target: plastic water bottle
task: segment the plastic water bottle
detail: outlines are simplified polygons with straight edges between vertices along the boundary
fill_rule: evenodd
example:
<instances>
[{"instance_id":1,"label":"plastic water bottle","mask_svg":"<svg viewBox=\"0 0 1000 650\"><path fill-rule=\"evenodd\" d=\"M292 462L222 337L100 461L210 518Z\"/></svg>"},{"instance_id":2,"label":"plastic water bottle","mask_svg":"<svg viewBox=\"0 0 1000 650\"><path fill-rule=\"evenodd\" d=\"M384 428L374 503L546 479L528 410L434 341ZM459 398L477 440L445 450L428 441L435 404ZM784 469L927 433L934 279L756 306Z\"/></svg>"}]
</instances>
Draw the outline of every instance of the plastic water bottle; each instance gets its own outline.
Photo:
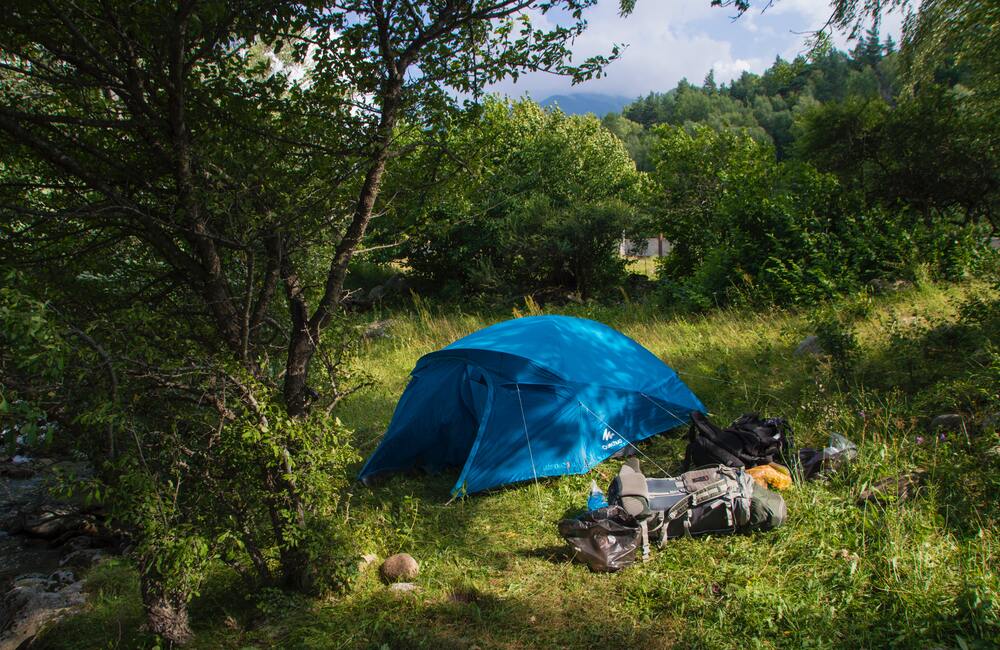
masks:
<instances>
[{"instance_id":1,"label":"plastic water bottle","mask_svg":"<svg viewBox=\"0 0 1000 650\"><path fill-rule=\"evenodd\" d=\"M592 480L591 484L591 488L588 500L588 510L592 511L602 508L607 507L608 505L606 498L602 490L597 485L595 480Z\"/></svg>"}]
</instances>

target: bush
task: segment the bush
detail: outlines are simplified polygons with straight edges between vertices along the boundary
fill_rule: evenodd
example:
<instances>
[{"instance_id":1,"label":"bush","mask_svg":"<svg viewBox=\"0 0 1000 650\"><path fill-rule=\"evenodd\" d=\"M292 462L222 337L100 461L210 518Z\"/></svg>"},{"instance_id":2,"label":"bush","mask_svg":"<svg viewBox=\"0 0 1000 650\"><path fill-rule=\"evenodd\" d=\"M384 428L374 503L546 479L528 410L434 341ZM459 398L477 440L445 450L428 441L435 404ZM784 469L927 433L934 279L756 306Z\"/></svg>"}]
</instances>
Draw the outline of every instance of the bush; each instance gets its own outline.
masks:
<instances>
[{"instance_id":1,"label":"bush","mask_svg":"<svg viewBox=\"0 0 1000 650\"><path fill-rule=\"evenodd\" d=\"M853 369L860 349L856 336L850 323L845 321L834 306L828 306L814 312L810 318L810 323L817 338L821 349L829 356L831 369L837 379L846 380Z\"/></svg>"},{"instance_id":2,"label":"bush","mask_svg":"<svg viewBox=\"0 0 1000 650\"><path fill-rule=\"evenodd\" d=\"M451 169L453 162L416 156L403 171L387 181L389 186L422 181L423 169L435 169L436 187L413 201L393 206L387 216L387 232L406 230L411 235L396 251L414 273L441 287L460 287L463 293L510 297L540 292L578 292L583 298L608 292L624 284L626 263L617 250L623 234L635 231L641 213L635 206L645 185L624 145L593 116L568 116L556 110L544 110L529 100L511 104L497 100L487 102L480 117L449 134L447 146L461 166Z\"/></svg>"},{"instance_id":3,"label":"bush","mask_svg":"<svg viewBox=\"0 0 1000 650\"><path fill-rule=\"evenodd\" d=\"M749 135L697 126L689 130L676 127L659 127L660 138L653 150L658 188L652 211L660 221L660 228L674 246L670 254L658 261L664 299L699 308L747 299L786 305L815 304L858 289L873 279L914 277L923 265L932 279L953 279L988 265L983 234L974 226L960 226L947 219L925 221L915 219L909 210L866 206L862 193L846 191L835 175L821 172L805 162L776 162L773 150L754 141Z\"/></svg>"}]
</instances>

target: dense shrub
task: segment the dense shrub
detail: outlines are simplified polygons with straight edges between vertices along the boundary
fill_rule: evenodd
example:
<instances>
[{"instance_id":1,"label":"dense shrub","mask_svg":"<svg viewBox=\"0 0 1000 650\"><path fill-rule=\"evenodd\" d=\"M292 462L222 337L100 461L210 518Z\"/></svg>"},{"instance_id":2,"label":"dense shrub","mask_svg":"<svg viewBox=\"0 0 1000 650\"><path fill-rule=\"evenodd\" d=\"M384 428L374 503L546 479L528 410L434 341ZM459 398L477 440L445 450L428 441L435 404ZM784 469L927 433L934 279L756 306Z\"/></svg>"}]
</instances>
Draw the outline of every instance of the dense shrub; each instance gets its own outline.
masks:
<instances>
[{"instance_id":1,"label":"dense shrub","mask_svg":"<svg viewBox=\"0 0 1000 650\"><path fill-rule=\"evenodd\" d=\"M529 100L512 103L488 101L480 116L449 134L446 146L451 155L442 161L437 151L411 160L405 171L389 181L393 185L423 182L427 170L433 169L438 182L418 199L392 206L384 221L404 228L411 235L395 252L413 272L456 294L519 295L549 290L575 291L586 297L612 289L623 282L625 263L617 251L624 232L634 231L639 215L637 196L643 189L643 180L624 145L592 116L568 116L556 110L544 110Z\"/></svg>"},{"instance_id":2,"label":"dense shrub","mask_svg":"<svg viewBox=\"0 0 1000 650\"><path fill-rule=\"evenodd\" d=\"M1000 160L997 156L994 120L966 101L967 91L929 85L913 96L906 97L891 106L883 101L855 98L842 102L814 106L802 113L795 127L798 135L795 147L797 156L824 171L836 174L844 187L863 194L867 204L894 210L907 209L913 223L932 228L940 221L999 225L997 218L1000 201Z\"/></svg>"},{"instance_id":3,"label":"dense shrub","mask_svg":"<svg viewBox=\"0 0 1000 650\"><path fill-rule=\"evenodd\" d=\"M702 125L689 129L661 126L652 152L658 189L651 211L657 215L661 230L675 247L659 264L664 300L701 308L748 298L783 304L812 304L858 288L877 278L913 277L921 265L934 277L952 279L963 276L976 262L986 240L977 226L957 224L943 219L927 221L916 219L907 208L893 210L867 204L860 192L846 190L837 177L802 162L777 162L772 149L736 132L718 132Z\"/></svg>"}]
</instances>

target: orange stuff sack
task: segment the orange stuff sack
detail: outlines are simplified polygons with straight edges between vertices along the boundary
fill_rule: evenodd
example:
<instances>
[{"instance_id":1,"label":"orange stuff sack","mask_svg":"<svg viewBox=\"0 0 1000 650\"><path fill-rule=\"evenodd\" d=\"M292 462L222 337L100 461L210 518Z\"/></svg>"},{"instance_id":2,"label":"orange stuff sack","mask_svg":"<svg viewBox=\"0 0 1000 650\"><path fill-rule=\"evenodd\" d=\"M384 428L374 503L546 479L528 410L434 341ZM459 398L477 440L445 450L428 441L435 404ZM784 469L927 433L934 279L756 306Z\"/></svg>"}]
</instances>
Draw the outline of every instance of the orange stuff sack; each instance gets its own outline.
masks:
<instances>
[{"instance_id":1,"label":"orange stuff sack","mask_svg":"<svg viewBox=\"0 0 1000 650\"><path fill-rule=\"evenodd\" d=\"M761 487L770 488L778 490L784 490L792 486L792 480L790 472L785 466L772 462L768 464L757 466L746 470Z\"/></svg>"}]
</instances>

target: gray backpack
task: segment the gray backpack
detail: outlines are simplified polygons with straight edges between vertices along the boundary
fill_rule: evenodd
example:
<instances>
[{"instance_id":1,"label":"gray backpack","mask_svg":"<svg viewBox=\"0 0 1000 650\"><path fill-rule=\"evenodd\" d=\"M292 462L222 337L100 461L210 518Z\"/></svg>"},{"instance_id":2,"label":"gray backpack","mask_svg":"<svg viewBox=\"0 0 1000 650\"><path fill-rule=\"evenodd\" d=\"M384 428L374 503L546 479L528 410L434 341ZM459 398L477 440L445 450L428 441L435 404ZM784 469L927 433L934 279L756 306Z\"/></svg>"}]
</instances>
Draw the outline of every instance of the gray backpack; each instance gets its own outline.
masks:
<instances>
[{"instance_id":1,"label":"gray backpack","mask_svg":"<svg viewBox=\"0 0 1000 650\"><path fill-rule=\"evenodd\" d=\"M743 469L716 465L686 472L677 477L647 478L640 472L637 459L630 459L621 469L608 490L608 503L620 505L640 523L642 539L643 559L648 559L650 539L658 541L661 547L670 539L713 533L733 533L737 531L774 528L782 524L786 516L785 503L780 495L760 486Z\"/></svg>"}]
</instances>

